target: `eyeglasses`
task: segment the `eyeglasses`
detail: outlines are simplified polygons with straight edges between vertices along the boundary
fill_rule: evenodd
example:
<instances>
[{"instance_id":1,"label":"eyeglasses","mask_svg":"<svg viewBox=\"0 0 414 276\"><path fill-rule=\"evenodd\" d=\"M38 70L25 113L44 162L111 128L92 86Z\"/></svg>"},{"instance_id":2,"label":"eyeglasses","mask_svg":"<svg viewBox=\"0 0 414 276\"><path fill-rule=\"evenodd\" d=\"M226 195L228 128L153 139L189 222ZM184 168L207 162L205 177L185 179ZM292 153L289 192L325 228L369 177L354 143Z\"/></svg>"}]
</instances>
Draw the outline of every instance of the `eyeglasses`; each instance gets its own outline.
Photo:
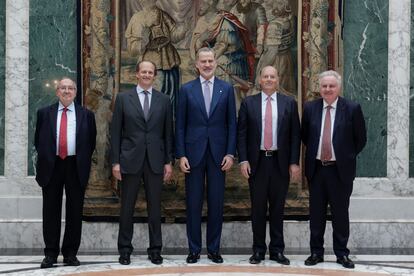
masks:
<instances>
[{"instance_id":1,"label":"eyeglasses","mask_svg":"<svg viewBox=\"0 0 414 276\"><path fill-rule=\"evenodd\" d=\"M73 86L60 86L58 87L59 89L64 91L65 90L73 91L77 89Z\"/></svg>"}]
</instances>

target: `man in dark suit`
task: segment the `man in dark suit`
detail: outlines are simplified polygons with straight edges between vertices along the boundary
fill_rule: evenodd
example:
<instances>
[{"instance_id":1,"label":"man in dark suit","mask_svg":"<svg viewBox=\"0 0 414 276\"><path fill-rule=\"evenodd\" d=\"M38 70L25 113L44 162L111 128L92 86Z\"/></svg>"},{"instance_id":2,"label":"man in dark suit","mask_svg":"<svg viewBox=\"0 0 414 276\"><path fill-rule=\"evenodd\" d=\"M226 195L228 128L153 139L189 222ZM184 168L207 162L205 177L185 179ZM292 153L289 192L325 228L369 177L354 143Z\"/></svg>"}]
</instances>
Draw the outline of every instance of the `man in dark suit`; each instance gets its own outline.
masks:
<instances>
[{"instance_id":1,"label":"man in dark suit","mask_svg":"<svg viewBox=\"0 0 414 276\"><path fill-rule=\"evenodd\" d=\"M181 171L185 172L187 231L189 247L189 255L186 259L187 263L196 263L200 257L201 245L201 221L205 179L207 179L207 198L208 208L207 231L207 244L208 258L216 263L223 263L220 253L220 243L222 227L225 175L225 171L229 170L233 164L233 160L236 148L236 116L234 90L230 84L213 76L217 65L213 50L208 48L200 48L196 57L196 66L201 76L183 85L179 93L176 110L176 156L179 160Z\"/></svg>"},{"instance_id":2,"label":"man in dark suit","mask_svg":"<svg viewBox=\"0 0 414 276\"><path fill-rule=\"evenodd\" d=\"M349 252L347 245L349 234L349 202L353 187L353 183L356 173L356 156L364 147L366 143L366 131L364 117L360 105L344 98L339 96L341 88L341 77L336 71L327 71L320 74L319 81L321 98L305 104L302 121L302 139L306 147L305 172L309 184L310 208L310 239L311 255L305 260L305 265L311 266L323 261L324 249L323 245L326 222L327 206L329 204L332 216L333 240L333 248L337 259L337 263L341 264L346 268L354 268L354 264L348 256Z\"/></svg>"},{"instance_id":3,"label":"man in dark suit","mask_svg":"<svg viewBox=\"0 0 414 276\"><path fill-rule=\"evenodd\" d=\"M41 268L50 268L56 263L59 253L63 189L65 189L66 199L66 208L65 231L61 249L64 265L77 266L81 264L76 256L80 245L82 226L82 215L85 189L88 181L91 165L91 158L96 142L96 129L94 113L73 102L76 96L76 83L68 78L62 78L57 87L56 92L59 102L38 110L35 134L35 147L37 152L36 175L36 180L42 188L43 202L43 234L45 245L44 253L45 257L41 264Z\"/></svg>"},{"instance_id":4,"label":"man in dark suit","mask_svg":"<svg viewBox=\"0 0 414 276\"><path fill-rule=\"evenodd\" d=\"M267 249L266 242L266 216L269 208L270 239L269 248L269 259L288 266L291 262L284 255L283 219L285 200L288 189L290 176L294 181L299 178L300 171L299 167L300 145L300 124L296 101L291 97L278 93L279 81L277 70L271 66L265 66L260 73L260 85L263 92L246 98L242 103L239 111L238 124L238 141L237 146L239 155L240 169L243 176L248 179L251 199L251 214L253 234L253 254L248 261L252 264L257 264L264 260Z\"/></svg>"},{"instance_id":5,"label":"man in dark suit","mask_svg":"<svg viewBox=\"0 0 414 276\"><path fill-rule=\"evenodd\" d=\"M156 73L155 64L149 61L142 61L137 64L136 73L138 84L133 90L117 94L112 121L111 134L112 173L115 178L121 182L121 205L118 244L118 250L120 254L119 262L124 265L130 264L130 256L133 250L132 242L133 230L133 216L140 182L143 180L146 194L150 245L147 251L149 260L155 264L161 264L163 260L161 253L162 246L161 223L161 194L163 181L168 181L172 175L173 147L172 110L170 101L168 96L152 88Z\"/></svg>"}]
</instances>

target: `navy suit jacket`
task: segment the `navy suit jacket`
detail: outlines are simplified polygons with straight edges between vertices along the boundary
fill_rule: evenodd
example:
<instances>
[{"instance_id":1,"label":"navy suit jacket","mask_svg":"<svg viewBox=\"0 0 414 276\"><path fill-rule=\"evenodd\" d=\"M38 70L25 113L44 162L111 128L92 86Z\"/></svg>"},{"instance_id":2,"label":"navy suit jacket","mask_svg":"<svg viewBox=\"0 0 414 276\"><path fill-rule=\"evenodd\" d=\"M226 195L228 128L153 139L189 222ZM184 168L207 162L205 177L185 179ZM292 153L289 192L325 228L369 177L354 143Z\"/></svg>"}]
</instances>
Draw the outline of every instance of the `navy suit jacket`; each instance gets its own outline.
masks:
<instances>
[{"instance_id":1,"label":"navy suit jacket","mask_svg":"<svg viewBox=\"0 0 414 276\"><path fill-rule=\"evenodd\" d=\"M289 177L289 165L294 164L299 164L301 139L300 136L300 125L297 104L293 98L279 93L277 93L277 107L278 111L277 134L278 160L281 173L285 176ZM239 162L248 161L253 175L257 169L260 153L261 138L262 132L262 98L261 93L245 98L240 107L238 119L238 141L237 145L239 157Z\"/></svg>"},{"instance_id":2,"label":"navy suit jacket","mask_svg":"<svg viewBox=\"0 0 414 276\"><path fill-rule=\"evenodd\" d=\"M206 151L208 144L215 162L220 165L224 156L228 154L235 155L236 149L236 111L234 93L234 88L228 83L215 77L209 117L206 112L200 79L198 78L183 85L180 90L177 101L176 114L176 158L187 157L191 167L196 167L200 162Z\"/></svg>"},{"instance_id":3,"label":"navy suit jacket","mask_svg":"<svg viewBox=\"0 0 414 276\"><path fill-rule=\"evenodd\" d=\"M57 147L56 134L58 103L37 110L37 118L35 134L35 147L37 152L36 175L36 180L41 187L45 187L49 182L52 176L55 164ZM77 171L80 183L82 187L86 186L88 182L91 165L91 159L96 143L96 127L94 113L75 103L76 123L76 159Z\"/></svg>"},{"instance_id":4,"label":"navy suit jacket","mask_svg":"<svg viewBox=\"0 0 414 276\"><path fill-rule=\"evenodd\" d=\"M121 172L127 174L136 174L142 166L146 156L153 172L161 175L164 171L164 165L173 162L173 131L172 110L170 100L168 96L152 88L151 102L147 122L145 119L143 111L136 89L135 88L128 91L119 93L117 96L111 124L111 156L112 164L120 164Z\"/></svg>"},{"instance_id":5,"label":"navy suit jacket","mask_svg":"<svg viewBox=\"0 0 414 276\"><path fill-rule=\"evenodd\" d=\"M338 99L333 130L332 144L334 149L339 176L344 183L352 183L356 174L356 155L363 150L367 140L365 122L363 114L360 105L344 98L340 97ZM310 182L315 173L316 159L319 144L319 140L321 133L321 128L323 105L323 99L319 99L305 103L302 121L302 139L306 147L305 166L305 174Z\"/></svg>"}]
</instances>

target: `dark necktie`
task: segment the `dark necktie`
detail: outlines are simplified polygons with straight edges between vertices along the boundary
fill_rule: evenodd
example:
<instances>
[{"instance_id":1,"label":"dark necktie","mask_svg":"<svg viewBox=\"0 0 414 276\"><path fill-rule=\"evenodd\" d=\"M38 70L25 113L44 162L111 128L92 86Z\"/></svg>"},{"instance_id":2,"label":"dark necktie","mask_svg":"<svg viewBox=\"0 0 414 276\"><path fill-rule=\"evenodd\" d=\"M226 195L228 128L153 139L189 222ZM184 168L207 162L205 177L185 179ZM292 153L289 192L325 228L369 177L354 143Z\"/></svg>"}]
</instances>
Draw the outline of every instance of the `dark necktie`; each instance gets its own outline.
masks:
<instances>
[{"instance_id":1,"label":"dark necktie","mask_svg":"<svg viewBox=\"0 0 414 276\"><path fill-rule=\"evenodd\" d=\"M273 144L272 124L272 109L271 102L272 98L269 96L268 96L266 104L265 116L264 133L264 146L265 150L270 150Z\"/></svg>"},{"instance_id":2,"label":"dark necktie","mask_svg":"<svg viewBox=\"0 0 414 276\"><path fill-rule=\"evenodd\" d=\"M328 161L332 159L332 155L331 134L331 115L330 111L332 107L330 105L326 107L326 111L324 125L322 140L321 156L321 160L324 161Z\"/></svg>"},{"instance_id":3,"label":"dark necktie","mask_svg":"<svg viewBox=\"0 0 414 276\"><path fill-rule=\"evenodd\" d=\"M61 120L60 124L59 135L59 151L58 151L60 159L64 159L66 158L68 153L67 146L67 108L65 107L62 112Z\"/></svg>"},{"instance_id":4,"label":"dark necktie","mask_svg":"<svg viewBox=\"0 0 414 276\"><path fill-rule=\"evenodd\" d=\"M149 95L148 97L149 92L145 90L144 92L143 90L143 92L145 96L144 100L143 111L145 119L146 120L148 119L149 107Z\"/></svg>"}]
</instances>

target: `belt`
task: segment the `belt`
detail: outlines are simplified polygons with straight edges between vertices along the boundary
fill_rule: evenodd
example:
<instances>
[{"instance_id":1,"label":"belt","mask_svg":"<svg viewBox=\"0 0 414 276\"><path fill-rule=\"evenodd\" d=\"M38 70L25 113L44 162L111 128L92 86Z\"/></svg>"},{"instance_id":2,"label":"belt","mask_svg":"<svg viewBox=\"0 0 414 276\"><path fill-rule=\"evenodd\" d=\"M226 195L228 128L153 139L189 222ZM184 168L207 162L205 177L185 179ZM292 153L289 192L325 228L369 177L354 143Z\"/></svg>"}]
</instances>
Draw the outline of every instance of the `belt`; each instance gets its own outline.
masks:
<instances>
[{"instance_id":1,"label":"belt","mask_svg":"<svg viewBox=\"0 0 414 276\"><path fill-rule=\"evenodd\" d=\"M318 165L325 167L330 166L334 166L336 165L336 161L322 161L317 159L316 161Z\"/></svg>"},{"instance_id":2,"label":"belt","mask_svg":"<svg viewBox=\"0 0 414 276\"><path fill-rule=\"evenodd\" d=\"M277 150L260 150L261 154L262 154L266 157L271 157L277 154Z\"/></svg>"}]
</instances>

